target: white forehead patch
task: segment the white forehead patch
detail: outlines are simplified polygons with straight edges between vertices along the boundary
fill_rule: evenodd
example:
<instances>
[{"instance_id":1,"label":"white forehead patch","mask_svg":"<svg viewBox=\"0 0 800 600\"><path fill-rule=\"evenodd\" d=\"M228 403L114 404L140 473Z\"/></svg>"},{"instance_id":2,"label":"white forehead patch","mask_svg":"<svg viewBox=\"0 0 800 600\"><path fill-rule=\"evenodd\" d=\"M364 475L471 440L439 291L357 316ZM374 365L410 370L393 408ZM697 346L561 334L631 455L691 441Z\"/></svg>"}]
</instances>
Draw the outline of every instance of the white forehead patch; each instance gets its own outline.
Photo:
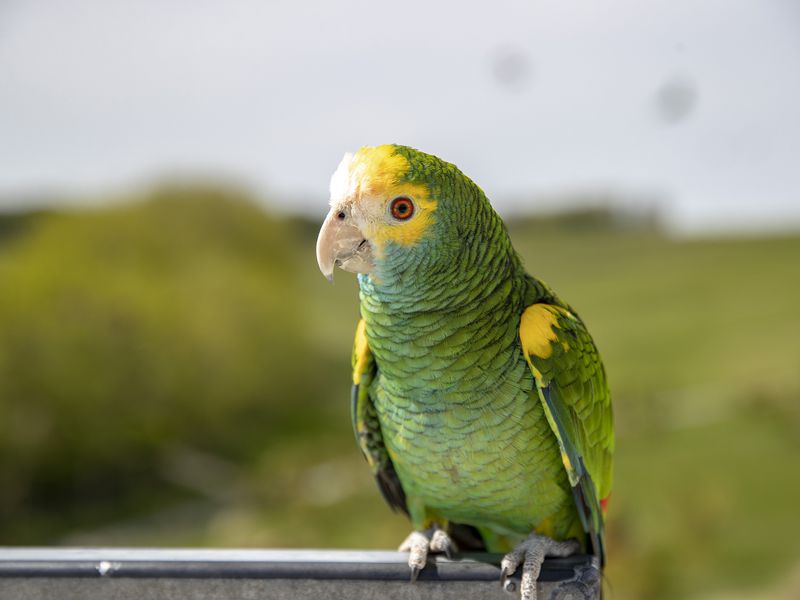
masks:
<instances>
[{"instance_id":1,"label":"white forehead patch","mask_svg":"<svg viewBox=\"0 0 800 600\"><path fill-rule=\"evenodd\" d=\"M331 178L330 185L330 205L332 206L348 196L351 190L352 183L350 175L350 169L354 155L351 153L346 153Z\"/></svg>"}]
</instances>

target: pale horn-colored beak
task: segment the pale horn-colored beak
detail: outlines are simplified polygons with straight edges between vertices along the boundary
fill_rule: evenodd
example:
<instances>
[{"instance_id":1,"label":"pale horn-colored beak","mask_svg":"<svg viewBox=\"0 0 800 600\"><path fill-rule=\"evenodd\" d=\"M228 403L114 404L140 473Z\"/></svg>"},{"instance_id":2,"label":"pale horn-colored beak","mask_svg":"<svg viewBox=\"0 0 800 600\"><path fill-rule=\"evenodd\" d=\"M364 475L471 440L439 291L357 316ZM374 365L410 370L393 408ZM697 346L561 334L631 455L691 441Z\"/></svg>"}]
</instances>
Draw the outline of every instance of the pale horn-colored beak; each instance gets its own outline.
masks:
<instances>
[{"instance_id":1,"label":"pale horn-colored beak","mask_svg":"<svg viewBox=\"0 0 800 600\"><path fill-rule=\"evenodd\" d=\"M318 236L316 248L317 259L320 270L327 279L332 282L334 268L337 266L347 271L366 274L372 271L373 266L371 246L359 228L352 221L352 217L346 212L333 207L324 221Z\"/></svg>"}]
</instances>

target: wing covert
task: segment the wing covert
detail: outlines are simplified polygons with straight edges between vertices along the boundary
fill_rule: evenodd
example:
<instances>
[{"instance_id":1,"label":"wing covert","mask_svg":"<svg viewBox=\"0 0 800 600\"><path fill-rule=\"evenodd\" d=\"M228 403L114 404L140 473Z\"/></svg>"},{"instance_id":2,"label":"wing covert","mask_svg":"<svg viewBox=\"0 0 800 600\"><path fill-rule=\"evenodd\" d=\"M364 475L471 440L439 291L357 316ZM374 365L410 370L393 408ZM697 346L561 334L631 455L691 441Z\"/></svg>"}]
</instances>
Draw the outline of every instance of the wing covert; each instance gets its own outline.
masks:
<instances>
[{"instance_id":1,"label":"wing covert","mask_svg":"<svg viewBox=\"0 0 800 600\"><path fill-rule=\"evenodd\" d=\"M614 445L611 404L604 368L591 337L580 319L566 308L548 304L533 304L526 309L521 318L520 337L524 354L535 378L537 395L542 405L551 428L558 441L563 463L575 496L576 505L583 527L590 539L595 553L604 561L603 507L610 490L612 474L611 459Z\"/></svg>"},{"instance_id":2,"label":"wing covert","mask_svg":"<svg viewBox=\"0 0 800 600\"><path fill-rule=\"evenodd\" d=\"M379 488L384 498L392 509L408 513L405 494L385 446L376 409L369 395L369 388L376 375L378 370L367 341L365 320L361 319L357 326L352 358L353 382L351 397L351 415L354 434L357 442L374 475Z\"/></svg>"}]
</instances>

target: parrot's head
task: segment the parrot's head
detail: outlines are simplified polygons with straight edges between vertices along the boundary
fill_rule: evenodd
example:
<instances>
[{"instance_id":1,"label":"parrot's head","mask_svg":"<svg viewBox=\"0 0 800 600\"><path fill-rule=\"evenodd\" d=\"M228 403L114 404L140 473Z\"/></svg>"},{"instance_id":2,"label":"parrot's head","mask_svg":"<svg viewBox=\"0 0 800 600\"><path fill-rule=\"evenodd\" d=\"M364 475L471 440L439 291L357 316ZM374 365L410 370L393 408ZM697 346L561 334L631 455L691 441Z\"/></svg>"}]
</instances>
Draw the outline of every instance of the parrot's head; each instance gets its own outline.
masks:
<instances>
[{"instance_id":1,"label":"parrot's head","mask_svg":"<svg viewBox=\"0 0 800 600\"><path fill-rule=\"evenodd\" d=\"M354 154L346 154L331 179L331 208L321 228L317 242L317 257L320 270L331 281L336 266L348 271L365 274L384 280L399 276L412 265L418 270L422 264L433 270L463 259L461 251L466 240L474 238L475 225L472 221L487 211L493 212L481 190L454 166L436 157L404 146L385 145L374 147L363 147Z\"/></svg>"}]
</instances>

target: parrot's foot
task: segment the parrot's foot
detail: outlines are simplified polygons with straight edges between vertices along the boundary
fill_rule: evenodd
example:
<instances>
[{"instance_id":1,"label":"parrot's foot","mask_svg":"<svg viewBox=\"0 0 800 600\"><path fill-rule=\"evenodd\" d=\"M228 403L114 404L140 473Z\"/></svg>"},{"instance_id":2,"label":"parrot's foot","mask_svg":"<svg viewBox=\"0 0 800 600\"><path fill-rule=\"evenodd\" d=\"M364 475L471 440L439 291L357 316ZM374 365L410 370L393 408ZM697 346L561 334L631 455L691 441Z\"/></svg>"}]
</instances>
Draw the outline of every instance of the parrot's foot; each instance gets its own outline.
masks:
<instances>
[{"instance_id":1,"label":"parrot's foot","mask_svg":"<svg viewBox=\"0 0 800 600\"><path fill-rule=\"evenodd\" d=\"M400 544L399 551L404 552L409 552L408 564L411 571L411 582L416 581L420 571L426 566L428 552L443 552L449 559L456 550L455 544L450 538L446 532L435 526L424 531L414 531Z\"/></svg>"},{"instance_id":2,"label":"parrot's foot","mask_svg":"<svg viewBox=\"0 0 800 600\"><path fill-rule=\"evenodd\" d=\"M536 600L537 596L536 585L545 556L564 557L570 556L580 550L580 545L576 540L556 541L550 538L533 533L503 558L501 564L501 583L505 589L513 589L513 584L509 585L507 577L515 572L522 563L522 573L520 591L520 600Z\"/></svg>"}]
</instances>

